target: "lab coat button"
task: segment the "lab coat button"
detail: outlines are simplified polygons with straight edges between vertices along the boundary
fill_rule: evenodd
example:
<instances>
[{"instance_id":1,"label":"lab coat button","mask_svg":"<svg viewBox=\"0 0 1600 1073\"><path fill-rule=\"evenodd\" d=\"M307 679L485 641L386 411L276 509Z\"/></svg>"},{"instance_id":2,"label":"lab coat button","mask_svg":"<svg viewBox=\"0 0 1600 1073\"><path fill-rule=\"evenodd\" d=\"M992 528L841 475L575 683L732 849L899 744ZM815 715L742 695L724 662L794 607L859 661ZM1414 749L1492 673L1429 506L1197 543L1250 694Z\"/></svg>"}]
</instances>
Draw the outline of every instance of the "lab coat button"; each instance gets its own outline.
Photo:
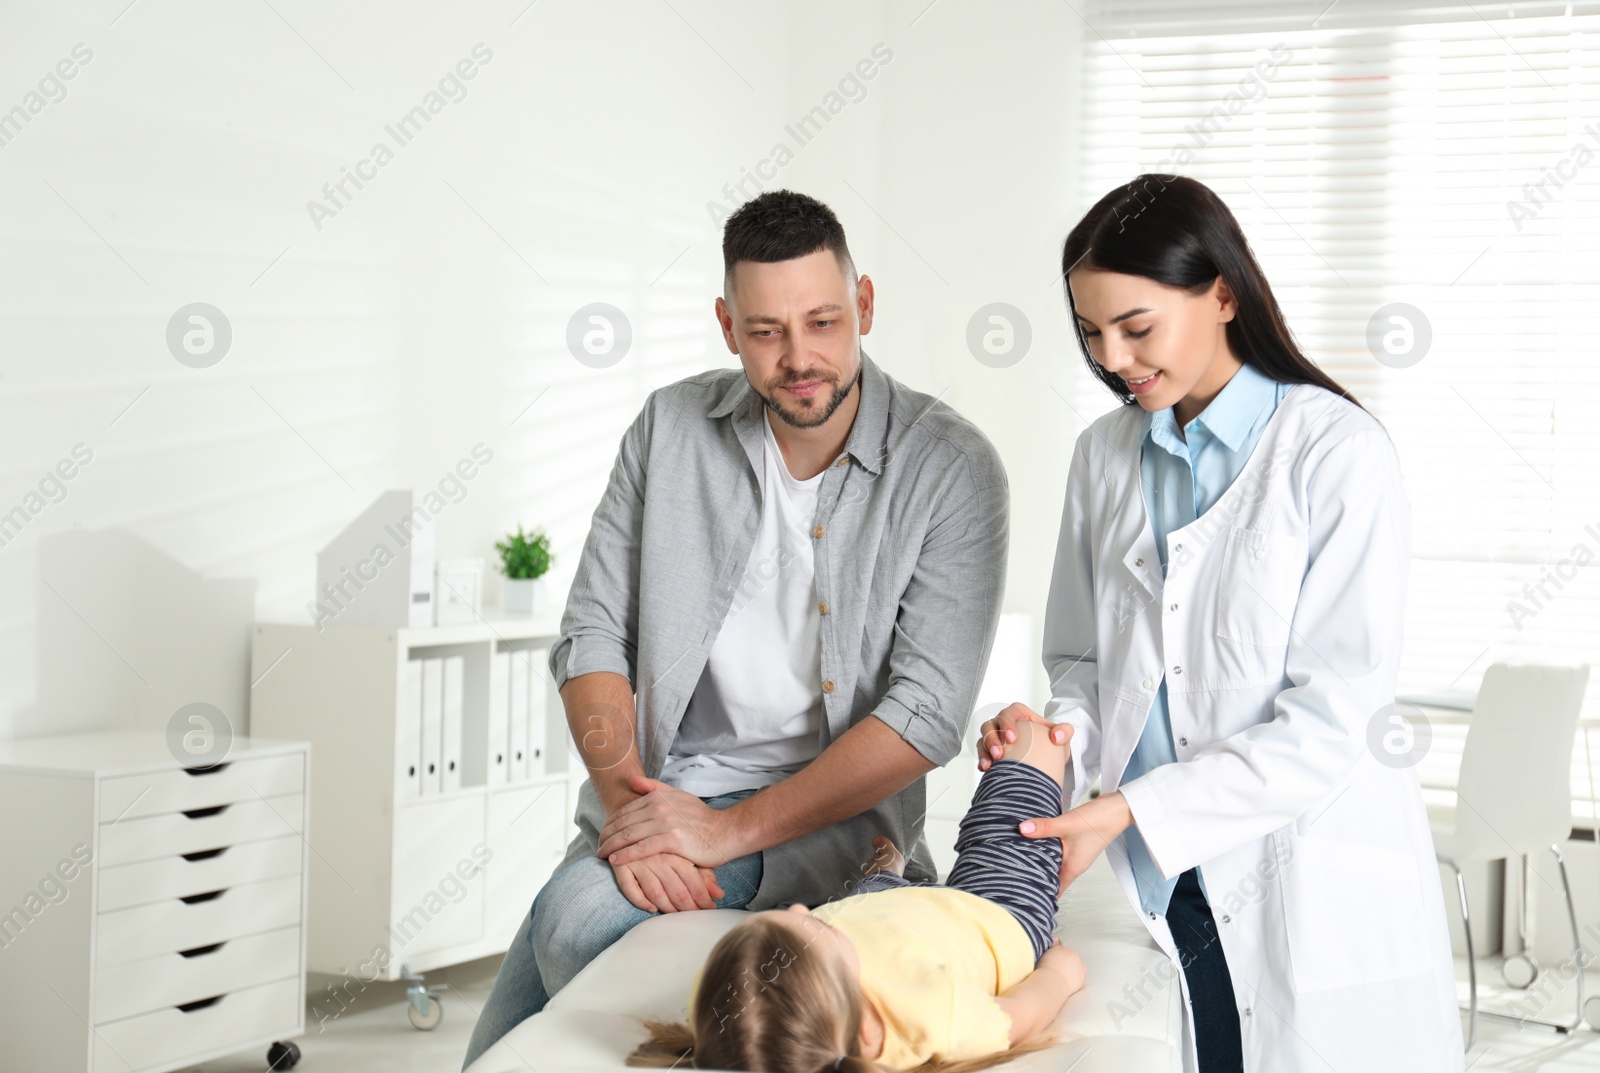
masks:
<instances>
[{"instance_id":1,"label":"lab coat button","mask_svg":"<svg viewBox=\"0 0 1600 1073\"><path fill-rule=\"evenodd\" d=\"M1263 559L1265 555L1264 551L1258 549L1254 553L1254 557L1257 559Z\"/></svg>"},{"instance_id":2,"label":"lab coat button","mask_svg":"<svg viewBox=\"0 0 1600 1073\"><path fill-rule=\"evenodd\" d=\"M1222 922L1225 924L1231 924L1231 916L1226 914L1222 915Z\"/></svg>"},{"instance_id":3,"label":"lab coat button","mask_svg":"<svg viewBox=\"0 0 1600 1073\"><path fill-rule=\"evenodd\" d=\"M1175 665L1173 668L1173 674L1181 674L1182 670L1181 666Z\"/></svg>"},{"instance_id":4,"label":"lab coat button","mask_svg":"<svg viewBox=\"0 0 1600 1073\"><path fill-rule=\"evenodd\" d=\"M1180 737L1178 743L1182 747L1188 747L1188 742L1186 737Z\"/></svg>"},{"instance_id":5,"label":"lab coat button","mask_svg":"<svg viewBox=\"0 0 1600 1073\"><path fill-rule=\"evenodd\" d=\"M1174 612L1178 610L1178 603L1173 603L1169 606L1169 610L1174 611Z\"/></svg>"},{"instance_id":6,"label":"lab coat button","mask_svg":"<svg viewBox=\"0 0 1600 1073\"><path fill-rule=\"evenodd\" d=\"M1135 560L1135 567L1141 567L1144 565L1144 561L1141 557Z\"/></svg>"},{"instance_id":7,"label":"lab coat button","mask_svg":"<svg viewBox=\"0 0 1600 1073\"><path fill-rule=\"evenodd\" d=\"M1148 689L1153 688L1153 680L1149 678L1145 678L1142 683L1143 688Z\"/></svg>"}]
</instances>

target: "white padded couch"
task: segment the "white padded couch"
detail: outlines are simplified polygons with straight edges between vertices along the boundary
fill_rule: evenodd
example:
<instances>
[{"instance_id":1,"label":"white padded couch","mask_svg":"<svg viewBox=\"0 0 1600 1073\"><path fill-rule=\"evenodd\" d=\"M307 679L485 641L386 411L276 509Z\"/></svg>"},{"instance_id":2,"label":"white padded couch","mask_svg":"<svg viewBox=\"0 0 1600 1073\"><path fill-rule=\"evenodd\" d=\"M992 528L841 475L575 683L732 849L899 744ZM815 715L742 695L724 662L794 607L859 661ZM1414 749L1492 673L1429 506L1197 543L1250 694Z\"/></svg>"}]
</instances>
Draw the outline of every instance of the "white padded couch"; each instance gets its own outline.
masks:
<instances>
[{"instance_id":1,"label":"white padded couch","mask_svg":"<svg viewBox=\"0 0 1600 1073\"><path fill-rule=\"evenodd\" d=\"M1176 1073L1182 1069L1182 1001L1179 983L1160 970L1165 957L1151 941L1103 858L1068 891L1057 916L1060 941L1081 953L1088 975L1085 989L1068 1001L1058 1024L1061 1044L998 1068L1024 1073L1102 1073ZM640 1018L680 1019L694 974L717 939L744 916L740 910L715 910L661 915L641 924L589 965L538 1014L526 1020L481 1057L468 1073L624 1071L626 1055L645 1037Z\"/></svg>"}]
</instances>

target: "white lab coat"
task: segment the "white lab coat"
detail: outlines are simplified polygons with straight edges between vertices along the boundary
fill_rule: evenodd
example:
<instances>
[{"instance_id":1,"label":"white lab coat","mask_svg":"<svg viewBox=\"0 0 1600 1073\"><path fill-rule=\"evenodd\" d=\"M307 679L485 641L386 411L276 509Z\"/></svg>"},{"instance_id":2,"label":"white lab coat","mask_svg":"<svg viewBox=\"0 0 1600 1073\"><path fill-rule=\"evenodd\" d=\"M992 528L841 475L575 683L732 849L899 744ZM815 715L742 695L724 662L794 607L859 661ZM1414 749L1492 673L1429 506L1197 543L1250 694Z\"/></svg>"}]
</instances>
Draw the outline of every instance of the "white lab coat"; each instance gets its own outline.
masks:
<instances>
[{"instance_id":1,"label":"white lab coat","mask_svg":"<svg viewBox=\"0 0 1600 1073\"><path fill-rule=\"evenodd\" d=\"M1358 407L1319 387L1298 384L1281 401L1244 470L1209 512L1168 536L1169 570L1164 580L1140 485L1140 407L1124 407L1099 419L1077 440L1045 622L1044 662L1053 687L1045 718L1075 727L1066 801L1078 805L1098 775L1104 793L1122 788L1154 861L1169 879L1198 865L1238 999L1246 1073L1459 1073L1463 1068L1462 1040L1440 876L1415 771L1380 764L1369 747L1369 724L1395 694L1409 557L1409 512L1392 443L1379 423ZM1177 760L1121 788L1120 781L1164 675ZM1121 838L1106 853L1128 897L1159 945L1177 960L1166 918L1143 913ZM1186 1032L1186 1069L1195 1071L1192 1026Z\"/></svg>"}]
</instances>

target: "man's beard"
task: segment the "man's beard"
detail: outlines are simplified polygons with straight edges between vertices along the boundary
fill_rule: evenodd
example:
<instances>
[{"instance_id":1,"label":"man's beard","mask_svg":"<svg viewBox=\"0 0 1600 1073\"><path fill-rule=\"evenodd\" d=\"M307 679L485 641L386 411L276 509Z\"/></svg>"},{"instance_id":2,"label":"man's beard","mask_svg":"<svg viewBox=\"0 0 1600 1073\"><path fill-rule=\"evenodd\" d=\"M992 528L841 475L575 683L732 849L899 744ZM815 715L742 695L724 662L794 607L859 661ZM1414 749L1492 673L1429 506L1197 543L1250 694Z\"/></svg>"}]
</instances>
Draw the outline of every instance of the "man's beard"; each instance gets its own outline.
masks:
<instances>
[{"instance_id":1,"label":"man's beard","mask_svg":"<svg viewBox=\"0 0 1600 1073\"><path fill-rule=\"evenodd\" d=\"M832 394L826 405L819 410L809 410L800 414L791 414L779 405L772 397L759 393L768 408L790 427L805 429L818 427L826 422L848 398L853 387L860 379L862 370L859 365L856 374L842 387L837 385L837 379L829 382L835 384ZM773 385L772 389L775 397L777 388L785 384L800 382L810 377L802 376L791 376Z\"/></svg>"}]
</instances>

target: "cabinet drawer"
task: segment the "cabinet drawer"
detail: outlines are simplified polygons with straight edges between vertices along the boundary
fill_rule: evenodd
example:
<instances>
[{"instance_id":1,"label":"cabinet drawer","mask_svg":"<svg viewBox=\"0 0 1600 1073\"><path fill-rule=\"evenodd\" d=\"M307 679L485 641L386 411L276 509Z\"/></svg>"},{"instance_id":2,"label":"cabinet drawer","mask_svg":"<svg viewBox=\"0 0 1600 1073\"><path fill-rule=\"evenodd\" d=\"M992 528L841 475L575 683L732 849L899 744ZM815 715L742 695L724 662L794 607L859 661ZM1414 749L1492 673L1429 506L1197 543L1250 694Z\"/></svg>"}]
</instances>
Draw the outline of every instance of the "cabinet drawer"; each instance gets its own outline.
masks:
<instances>
[{"instance_id":1,"label":"cabinet drawer","mask_svg":"<svg viewBox=\"0 0 1600 1073\"><path fill-rule=\"evenodd\" d=\"M254 1039L295 1034L301 1025L300 980L290 979L220 995L214 1003L185 1012L173 1006L96 1028L92 1036L94 1073L119 1073L177 1064L187 1056L195 1056Z\"/></svg>"},{"instance_id":2,"label":"cabinet drawer","mask_svg":"<svg viewBox=\"0 0 1600 1073\"><path fill-rule=\"evenodd\" d=\"M290 796L252 800L184 812L177 812L100 824L99 855L101 867L214 849L246 841L258 841L304 830L304 798L301 793Z\"/></svg>"},{"instance_id":3,"label":"cabinet drawer","mask_svg":"<svg viewBox=\"0 0 1600 1073\"><path fill-rule=\"evenodd\" d=\"M96 950L98 966L111 966L300 924L303 880L297 875L229 888L206 900L189 903L175 898L137 907L102 913L97 918Z\"/></svg>"},{"instance_id":4,"label":"cabinet drawer","mask_svg":"<svg viewBox=\"0 0 1600 1073\"><path fill-rule=\"evenodd\" d=\"M101 781L99 819L104 822L288 795L304 791L305 765L302 753L229 762L209 770L178 768L145 774L106 778Z\"/></svg>"},{"instance_id":5,"label":"cabinet drawer","mask_svg":"<svg viewBox=\"0 0 1600 1073\"><path fill-rule=\"evenodd\" d=\"M298 834L289 834L272 840L242 843L224 847L103 868L99 872L98 909L103 912L296 874L303 867L304 843Z\"/></svg>"},{"instance_id":6,"label":"cabinet drawer","mask_svg":"<svg viewBox=\"0 0 1600 1073\"><path fill-rule=\"evenodd\" d=\"M301 967L301 930L296 926L190 950L188 957L178 952L97 969L93 1005L94 1021L100 1025L168 1007L173 1007L270 982L298 977Z\"/></svg>"}]
</instances>

